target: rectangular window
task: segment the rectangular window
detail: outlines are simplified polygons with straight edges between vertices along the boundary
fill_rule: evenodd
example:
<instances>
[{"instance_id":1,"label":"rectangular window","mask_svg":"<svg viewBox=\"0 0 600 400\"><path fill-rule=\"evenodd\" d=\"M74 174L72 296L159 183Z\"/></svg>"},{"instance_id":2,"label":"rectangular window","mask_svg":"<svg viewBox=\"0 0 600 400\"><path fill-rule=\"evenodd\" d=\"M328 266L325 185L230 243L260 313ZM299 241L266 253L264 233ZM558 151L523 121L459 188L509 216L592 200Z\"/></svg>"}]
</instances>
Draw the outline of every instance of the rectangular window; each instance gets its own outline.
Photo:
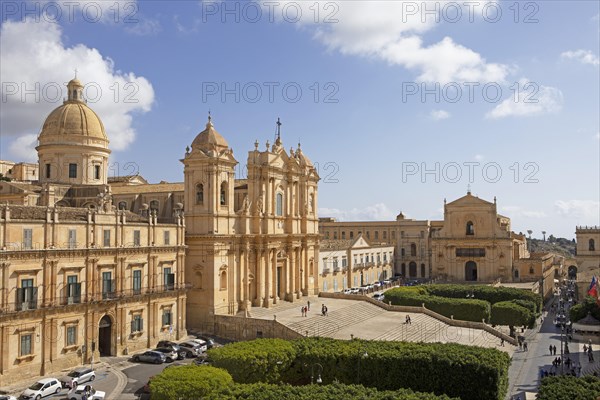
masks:
<instances>
[{"instance_id":1,"label":"rectangular window","mask_svg":"<svg viewBox=\"0 0 600 400\"><path fill-rule=\"evenodd\" d=\"M73 346L77 344L77 326L67 326L66 329L66 346Z\"/></svg>"},{"instance_id":2,"label":"rectangular window","mask_svg":"<svg viewBox=\"0 0 600 400\"><path fill-rule=\"evenodd\" d=\"M347 267L347 259L348 258L344 257L342 259L342 266L343 268Z\"/></svg>"},{"instance_id":3,"label":"rectangular window","mask_svg":"<svg viewBox=\"0 0 600 400\"><path fill-rule=\"evenodd\" d=\"M103 299L107 299L111 298L114 293L114 283L112 280L112 273L110 272L103 272L102 275L102 295Z\"/></svg>"},{"instance_id":4,"label":"rectangular window","mask_svg":"<svg viewBox=\"0 0 600 400\"><path fill-rule=\"evenodd\" d=\"M73 163L70 163L69 166L69 178L77 178L77 164Z\"/></svg>"},{"instance_id":5,"label":"rectangular window","mask_svg":"<svg viewBox=\"0 0 600 400\"><path fill-rule=\"evenodd\" d=\"M67 304L73 304L80 303L81 295L81 285L78 281L78 275L71 275L67 277Z\"/></svg>"},{"instance_id":6,"label":"rectangular window","mask_svg":"<svg viewBox=\"0 0 600 400\"><path fill-rule=\"evenodd\" d=\"M354 234L351 230L350 234L350 238L351 240L354 236Z\"/></svg>"},{"instance_id":7,"label":"rectangular window","mask_svg":"<svg viewBox=\"0 0 600 400\"><path fill-rule=\"evenodd\" d=\"M140 270L134 270L133 273L133 290L134 294L139 294L141 293L142 281L142 271Z\"/></svg>"},{"instance_id":8,"label":"rectangular window","mask_svg":"<svg viewBox=\"0 0 600 400\"><path fill-rule=\"evenodd\" d=\"M23 229L23 248L24 250L28 250L32 249L32 229Z\"/></svg>"},{"instance_id":9,"label":"rectangular window","mask_svg":"<svg viewBox=\"0 0 600 400\"><path fill-rule=\"evenodd\" d=\"M163 233L164 241L164 245L170 245L170 231L164 231Z\"/></svg>"},{"instance_id":10,"label":"rectangular window","mask_svg":"<svg viewBox=\"0 0 600 400\"><path fill-rule=\"evenodd\" d=\"M110 229L107 229L103 230L103 246L106 247L110 247L111 245L111 231Z\"/></svg>"},{"instance_id":11,"label":"rectangular window","mask_svg":"<svg viewBox=\"0 0 600 400\"><path fill-rule=\"evenodd\" d=\"M24 356L32 354L32 334L25 334L27 335L22 335L20 338L20 351L19 356Z\"/></svg>"},{"instance_id":12,"label":"rectangular window","mask_svg":"<svg viewBox=\"0 0 600 400\"><path fill-rule=\"evenodd\" d=\"M68 248L73 249L77 247L76 234L76 230L74 229L69 229L68 234Z\"/></svg>"},{"instance_id":13,"label":"rectangular window","mask_svg":"<svg viewBox=\"0 0 600 400\"><path fill-rule=\"evenodd\" d=\"M140 315L136 315L132 317L131 326L131 333L140 332L144 331L143 330L143 319Z\"/></svg>"},{"instance_id":14,"label":"rectangular window","mask_svg":"<svg viewBox=\"0 0 600 400\"><path fill-rule=\"evenodd\" d=\"M163 268L163 281L165 289L166 290L173 290L174 286L175 274L171 272L173 268L167 267L169 268Z\"/></svg>"},{"instance_id":15,"label":"rectangular window","mask_svg":"<svg viewBox=\"0 0 600 400\"><path fill-rule=\"evenodd\" d=\"M45 175L48 180L51 176L51 165L49 164L45 164Z\"/></svg>"},{"instance_id":16,"label":"rectangular window","mask_svg":"<svg viewBox=\"0 0 600 400\"><path fill-rule=\"evenodd\" d=\"M99 165L95 165L94 168L94 179L99 180L100 178L100 167Z\"/></svg>"},{"instance_id":17,"label":"rectangular window","mask_svg":"<svg viewBox=\"0 0 600 400\"><path fill-rule=\"evenodd\" d=\"M34 285L33 279L27 278L29 279L21 279L21 287L17 289L17 309L21 311L26 310L32 310L37 308L37 288L32 286Z\"/></svg>"},{"instance_id":18,"label":"rectangular window","mask_svg":"<svg viewBox=\"0 0 600 400\"><path fill-rule=\"evenodd\" d=\"M172 313L171 309L165 309L163 310L162 319L162 324L163 326L172 325L173 322Z\"/></svg>"},{"instance_id":19,"label":"rectangular window","mask_svg":"<svg viewBox=\"0 0 600 400\"><path fill-rule=\"evenodd\" d=\"M134 230L133 234L133 238L134 246L140 246L140 241L141 243L140 236L140 230Z\"/></svg>"}]
</instances>

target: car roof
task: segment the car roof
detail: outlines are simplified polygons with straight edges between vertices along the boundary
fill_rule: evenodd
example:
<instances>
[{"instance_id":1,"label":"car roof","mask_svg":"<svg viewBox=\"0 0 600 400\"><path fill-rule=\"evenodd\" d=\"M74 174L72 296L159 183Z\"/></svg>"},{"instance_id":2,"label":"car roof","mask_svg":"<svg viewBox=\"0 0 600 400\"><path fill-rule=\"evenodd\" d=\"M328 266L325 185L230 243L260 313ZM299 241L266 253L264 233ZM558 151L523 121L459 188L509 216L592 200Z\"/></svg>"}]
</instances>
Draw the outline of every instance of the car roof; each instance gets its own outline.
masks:
<instances>
[{"instance_id":1,"label":"car roof","mask_svg":"<svg viewBox=\"0 0 600 400\"><path fill-rule=\"evenodd\" d=\"M45 384L52 381L58 381L58 379L54 378L44 378L37 381L38 382L44 384Z\"/></svg>"},{"instance_id":2,"label":"car roof","mask_svg":"<svg viewBox=\"0 0 600 400\"><path fill-rule=\"evenodd\" d=\"M72 371L77 372L87 372L94 371L90 368L86 367L78 367L80 368L76 368Z\"/></svg>"}]
</instances>

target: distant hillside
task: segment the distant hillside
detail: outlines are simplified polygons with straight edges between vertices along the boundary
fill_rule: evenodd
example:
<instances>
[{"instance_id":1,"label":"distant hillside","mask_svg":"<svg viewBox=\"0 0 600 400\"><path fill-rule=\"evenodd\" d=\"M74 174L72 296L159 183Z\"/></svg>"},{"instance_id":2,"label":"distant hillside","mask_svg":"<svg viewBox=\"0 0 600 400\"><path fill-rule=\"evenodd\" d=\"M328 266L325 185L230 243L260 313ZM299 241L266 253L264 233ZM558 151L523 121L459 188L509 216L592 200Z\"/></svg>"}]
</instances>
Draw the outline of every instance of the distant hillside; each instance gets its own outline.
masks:
<instances>
[{"instance_id":1,"label":"distant hillside","mask_svg":"<svg viewBox=\"0 0 600 400\"><path fill-rule=\"evenodd\" d=\"M550 234L546 241L539 239L532 239L530 245L531 246L530 251L535 252L553 252L562 255L566 257L574 257L576 254L576 241L563 238L556 238Z\"/></svg>"}]
</instances>

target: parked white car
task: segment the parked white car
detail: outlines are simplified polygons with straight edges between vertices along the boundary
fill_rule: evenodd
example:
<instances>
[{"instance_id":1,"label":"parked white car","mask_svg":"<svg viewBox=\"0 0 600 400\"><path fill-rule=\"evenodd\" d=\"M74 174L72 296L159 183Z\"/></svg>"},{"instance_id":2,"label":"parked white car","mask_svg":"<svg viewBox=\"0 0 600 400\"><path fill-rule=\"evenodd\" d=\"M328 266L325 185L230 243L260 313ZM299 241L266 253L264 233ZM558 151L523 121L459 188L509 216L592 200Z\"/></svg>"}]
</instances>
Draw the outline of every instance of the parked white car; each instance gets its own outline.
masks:
<instances>
[{"instance_id":1,"label":"parked white car","mask_svg":"<svg viewBox=\"0 0 600 400\"><path fill-rule=\"evenodd\" d=\"M72 388L72 385L77 386L82 383L94 381L95 377L95 372L91 368L85 367L81 367L73 370L68 374L64 377L60 378L61 383L63 387Z\"/></svg>"},{"instance_id":2,"label":"parked white car","mask_svg":"<svg viewBox=\"0 0 600 400\"><path fill-rule=\"evenodd\" d=\"M24 400L28 400L32 399L37 400L50 395L60 393L62 386L59 380L55 378L45 378L38 381L32 385L21 394L20 399Z\"/></svg>"},{"instance_id":3,"label":"parked white car","mask_svg":"<svg viewBox=\"0 0 600 400\"><path fill-rule=\"evenodd\" d=\"M201 352L206 352L208 348L207 344L204 340L198 339L190 339L187 341L195 343L200 347Z\"/></svg>"},{"instance_id":4,"label":"parked white car","mask_svg":"<svg viewBox=\"0 0 600 400\"><path fill-rule=\"evenodd\" d=\"M74 392L68 394L68 400L81 400L85 392L87 400L104 400L106 394L102 391L98 391L89 385L79 385Z\"/></svg>"},{"instance_id":5,"label":"parked white car","mask_svg":"<svg viewBox=\"0 0 600 400\"><path fill-rule=\"evenodd\" d=\"M374 300L383 301L385 297L383 292L378 292L374 294L373 297Z\"/></svg>"}]
</instances>

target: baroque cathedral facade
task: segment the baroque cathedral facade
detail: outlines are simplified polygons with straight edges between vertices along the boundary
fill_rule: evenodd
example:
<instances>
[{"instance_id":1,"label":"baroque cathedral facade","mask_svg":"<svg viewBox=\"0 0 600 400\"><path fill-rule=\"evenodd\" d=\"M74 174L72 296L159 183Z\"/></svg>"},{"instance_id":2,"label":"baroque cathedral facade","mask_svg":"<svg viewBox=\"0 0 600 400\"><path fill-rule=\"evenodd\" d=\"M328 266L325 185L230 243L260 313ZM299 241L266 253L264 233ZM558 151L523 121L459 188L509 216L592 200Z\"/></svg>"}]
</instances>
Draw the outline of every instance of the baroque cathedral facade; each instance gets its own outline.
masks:
<instances>
[{"instance_id":1,"label":"baroque cathedral facade","mask_svg":"<svg viewBox=\"0 0 600 400\"><path fill-rule=\"evenodd\" d=\"M109 137L100 118L85 102L82 83L75 78L67 84L68 95L63 104L48 115L39 134L37 150L39 162L36 170L12 181L0 181L0 387L30 376L44 375L95 360L104 355L126 355L155 345L161 339L177 340L187 336L187 331L219 314L236 314L254 307L268 307L282 301L292 302L318 292L318 258L319 244L317 208L319 175L301 148L285 150L280 135L261 150L257 142L247 156L248 178L236 180L235 171L238 162L224 137L217 132L210 116L205 128L186 150L183 159L183 182L150 184L140 176L109 177ZM2 161L1 165L16 171L18 164Z\"/></svg>"}]
</instances>

